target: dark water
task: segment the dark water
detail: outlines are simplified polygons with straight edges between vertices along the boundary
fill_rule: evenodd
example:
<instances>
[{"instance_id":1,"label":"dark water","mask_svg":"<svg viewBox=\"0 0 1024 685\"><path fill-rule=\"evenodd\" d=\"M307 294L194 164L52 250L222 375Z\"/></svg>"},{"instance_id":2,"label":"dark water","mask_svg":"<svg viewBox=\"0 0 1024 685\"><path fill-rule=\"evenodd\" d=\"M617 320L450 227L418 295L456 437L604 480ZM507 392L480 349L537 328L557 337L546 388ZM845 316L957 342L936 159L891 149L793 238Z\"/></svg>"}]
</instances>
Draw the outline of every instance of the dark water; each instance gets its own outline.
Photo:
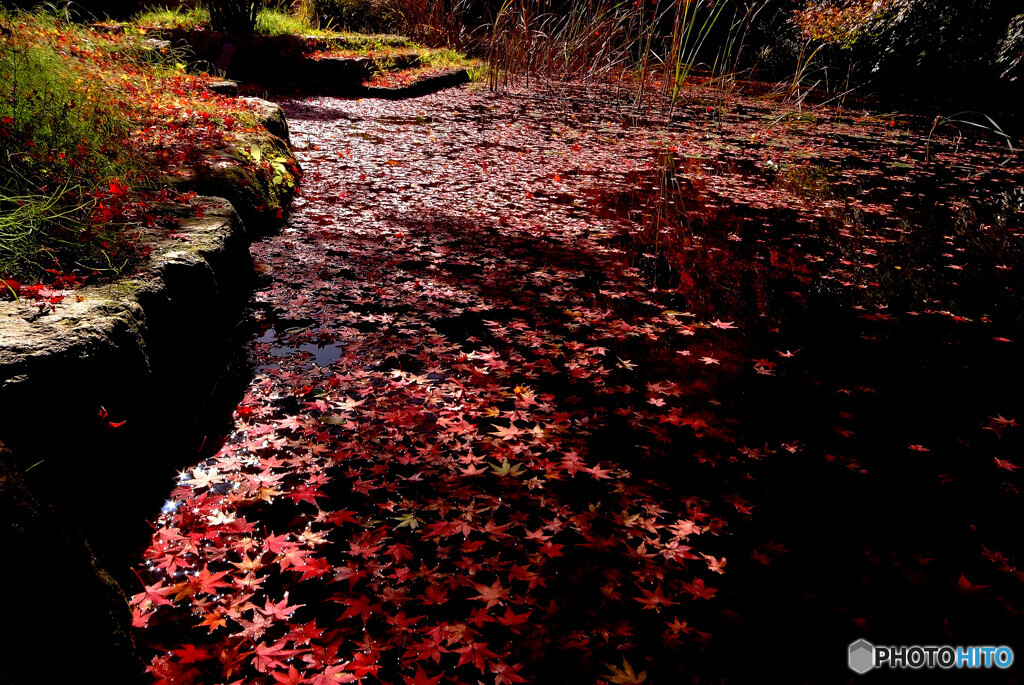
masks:
<instances>
[{"instance_id":1,"label":"dark water","mask_svg":"<svg viewBox=\"0 0 1024 685\"><path fill-rule=\"evenodd\" d=\"M595 682L750 682L777 667L791 683L850 681L845 646L861 637L883 644L1014 644L1019 635L1020 457L1021 223L1020 157L1002 139L965 124L827 111L799 112L757 99L694 99L672 122L637 121L614 107L531 95L452 92L399 103L311 98L284 102L306 179L287 229L253 247L268 280L253 304L258 331L247 351L254 373L221 451L183 476L146 559L155 594L135 598L140 639L153 647L153 671L168 678L404 682Z\"/></svg>"}]
</instances>

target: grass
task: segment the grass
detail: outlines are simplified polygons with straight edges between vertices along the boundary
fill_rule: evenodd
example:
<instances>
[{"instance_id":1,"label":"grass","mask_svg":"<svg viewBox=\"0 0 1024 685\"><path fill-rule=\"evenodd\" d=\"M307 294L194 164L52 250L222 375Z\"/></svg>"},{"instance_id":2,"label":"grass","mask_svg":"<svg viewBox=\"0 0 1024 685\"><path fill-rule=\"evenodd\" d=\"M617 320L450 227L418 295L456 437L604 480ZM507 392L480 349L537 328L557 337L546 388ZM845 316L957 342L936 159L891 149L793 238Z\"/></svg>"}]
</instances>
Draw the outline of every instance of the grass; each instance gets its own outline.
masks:
<instances>
[{"instance_id":1,"label":"grass","mask_svg":"<svg viewBox=\"0 0 1024 685\"><path fill-rule=\"evenodd\" d=\"M419 66L413 76L445 69L465 68L474 82L488 81L490 68L481 61L472 59L452 48L428 48L406 36L389 34L371 34L320 28L307 3L294 13L281 7L264 8L257 17L256 34L266 36L289 35L310 36L321 39L320 45L327 44L325 49L310 53L315 57L339 56L348 57L368 56L380 60L403 53L417 53L420 57ZM136 27L157 29L178 28L194 29L209 26L209 13L204 10L158 7L144 10L132 20Z\"/></svg>"},{"instance_id":2,"label":"grass","mask_svg":"<svg viewBox=\"0 0 1024 685\"><path fill-rule=\"evenodd\" d=\"M286 11L278 8L265 8L258 13L255 32L260 35L308 35L325 33L312 25L309 20L302 16L293 15Z\"/></svg>"},{"instance_id":3,"label":"grass","mask_svg":"<svg viewBox=\"0 0 1024 685\"><path fill-rule=\"evenodd\" d=\"M427 71L437 71L451 69L466 69L471 82L478 83L488 82L490 75L489 66L481 60L469 58L465 54L450 48L441 48L443 49L427 50L420 55L420 67Z\"/></svg>"},{"instance_id":4,"label":"grass","mask_svg":"<svg viewBox=\"0 0 1024 685\"><path fill-rule=\"evenodd\" d=\"M293 13L280 7L268 7L258 13L255 34L265 36L288 35L313 36L328 39L339 48L370 52L399 48L421 49L422 45L405 36L388 34L370 34L338 30L329 27L322 27L305 12ZM200 8L192 9L185 7L155 7L141 11L132 20L132 24L141 29L164 29L181 28L185 29L210 28L210 16L207 10Z\"/></svg>"},{"instance_id":5,"label":"grass","mask_svg":"<svg viewBox=\"0 0 1024 685\"><path fill-rule=\"evenodd\" d=\"M183 29L190 30L210 27L210 13L206 8L200 7L193 8L183 7L152 7L143 10L134 16L132 23L140 28L153 29ZM329 36L341 35L334 31L320 29L303 14L292 14L288 10L278 7L265 7L257 15L255 31L258 35L306 35Z\"/></svg>"},{"instance_id":6,"label":"grass","mask_svg":"<svg viewBox=\"0 0 1024 685\"><path fill-rule=\"evenodd\" d=\"M660 84L659 93L674 101L694 68L703 67L722 74L741 48L746 22L761 6L756 3L744 8L710 0L684 0L668 3L621 2L617 0L574 0L564 3L530 0L505 0L488 27L488 36L477 49L487 54L492 76L492 88L509 81L538 79L629 84L628 94L640 103L656 81ZM726 6L733 7L730 15L725 14ZM715 28L725 23L730 29Z\"/></svg>"},{"instance_id":7,"label":"grass","mask_svg":"<svg viewBox=\"0 0 1024 685\"><path fill-rule=\"evenodd\" d=\"M301 0L294 7L298 13L309 17L315 22L319 22L327 27L363 33L390 33L403 32L407 26L402 6L402 0Z\"/></svg>"},{"instance_id":8,"label":"grass","mask_svg":"<svg viewBox=\"0 0 1024 685\"><path fill-rule=\"evenodd\" d=\"M11 32L0 40L0 166L4 180L0 184L0 274L8 281L36 281L50 271L65 271L76 266L99 271L109 269L118 258L119 235L96 223L99 189L146 182L147 174L141 157L130 141L131 126L115 98L89 73L60 53L53 39L59 32L53 19L3 13L0 22Z\"/></svg>"},{"instance_id":9,"label":"grass","mask_svg":"<svg viewBox=\"0 0 1024 685\"><path fill-rule=\"evenodd\" d=\"M132 23L142 28L163 29L185 29L210 28L210 12L204 7L151 7L141 11L133 18ZM294 15L281 8L264 8L257 15L256 32L261 35L272 35L295 34L301 35L320 33L305 17Z\"/></svg>"},{"instance_id":10,"label":"grass","mask_svg":"<svg viewBox=\"0 0 1024 685\"><path fill-rule=\"evenodd\" d=\"M467 50L474 45L474 33L477 27L468 26L463 22L468 10L474 9L474 0L401 0L401 10L408 31L412 37L432 47L448 47L463 51Z\"/></svg>"},{"instance_id":11,"label":"grass","mask_svg":"<svg viewBox=\"0 0 1024 685\"><path fill-rule=\"evenodd\" d=\"M142 11L134 17L133 22L139 26L153 28L169 28L194 29L210 25L210 15L208 9L201 7L190 8L186 7L152 7Z\"/></svg>"},{"instance_id":12,"label":"grass","mask_svg":"<svg viewBox=\"0 0 1024 685\"><path fill-rule=\"evenodd\" d=\"M256 34L266 36L289 35L310 36L321 39L320 44L327 43L326 49L310 53L315 57L340 56L349 57L368 56L382 60L400 53L418 53L420 57L418 72L424 73L453 68L464 68L469 72L471 81L481 82L487 80L489 73L488 67L478 60L472 60L462 53L450 48L430 49L405 36L388 34L368 34L319 28L308 18L308 12L293 13L279 7L262 9L257 18ZM209 26L209 12L184 8L150 8L138 14L132 22L139 28L182 28L191 29Z\"/></svg>"},{"instance_id":13,"label":"grass","mask_svg":"<svg viewBox=\"0 0 1024 685\"><path fill-rule=\"evenodd\" d=\"M377 64L380 69L365 85L373 87L387 87L392 88L409 86L421 78L433 75L452 69L466 69L471 83L483 84L489 79L488 66L481 60L470 59L458 52L450 49L424 51L420 56L418 66L398 71L390 69L387 58L376 59Z\"/></svg>"},{"instance_id":14,"label":"grass","mask_svg":"<svg viewBox=\"0 0 1024 685\"><path fill-rule=\"evenodd\" d=\"M0 118L5 124L3 145L7 161L13 174L28 183L51 177L70 183L108 175L128 162L123 144L128 132L128 125L105 92L83 77L49 45L27 42L14 38L0 43L0 81L3 85L0 100Z\"/></svg>"},{"instance_id":15,"label":"grass","mask_svg":"<svg viewBox=\"0 0 1024 685\"><path fill-rule=\"evenodd\" d=\"M358 51L374 52L401 49L425 49L425 47L405 36L386 34L364 34L349 32L329 32L327 36L333 39L332 43L340 48Z\"/></svg>"},{"instance_id":16,"label":"grass","mask_svg":"<svg viewBox=\"0 0 1024 685\"><path fill-rule=\"evenodd\" d=\"M80 196L80 186L65 185L49 193L14 195L8 188L0 192L0 274L5 274L0 280L4 295L18 296L22 283L37 280L36 272L59 264L57 252L71 253L75 247L74 236L82 231L81 220L93 204Z\"/></svg>"}]
</instances>

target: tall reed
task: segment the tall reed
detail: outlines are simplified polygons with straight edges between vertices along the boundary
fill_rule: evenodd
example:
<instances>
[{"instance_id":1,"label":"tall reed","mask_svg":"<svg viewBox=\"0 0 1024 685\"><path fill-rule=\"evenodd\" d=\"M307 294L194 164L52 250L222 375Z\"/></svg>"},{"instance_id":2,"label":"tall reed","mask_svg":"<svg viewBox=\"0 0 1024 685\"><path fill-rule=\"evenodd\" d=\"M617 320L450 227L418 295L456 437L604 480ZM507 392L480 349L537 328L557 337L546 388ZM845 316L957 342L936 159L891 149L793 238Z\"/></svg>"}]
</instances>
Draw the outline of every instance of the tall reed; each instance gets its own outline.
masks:
<instances>
[{"instance_id":1,"label":"tall reed","mask_svg":"<svg viewBox=\"0 0 1024 685\"><path fill-rule=\"evenodd\" d=\"M403 0L400 4L403 17L411 37L427 45L434 47L449 47L463 52L474 40L474 21L471 15L472 4L471 0Z\"/></svg>"},{"instance_id":2,"label":"tall reed","mask_svg":"<svg viewBox=\"0 0 1024 685\"><path fill-rule=\"evenodd\" d=\"M767 0L658 0L503 0L490 23L485 49L492 75L492 88L515 81L543 79L560 81L617 83L629 85L622 93L640 107L649 93L666 97L671 110L695 68L703 68L721 79L736 67L747 31L761 10L768 4Z\"/></svg>"}]
</instances>

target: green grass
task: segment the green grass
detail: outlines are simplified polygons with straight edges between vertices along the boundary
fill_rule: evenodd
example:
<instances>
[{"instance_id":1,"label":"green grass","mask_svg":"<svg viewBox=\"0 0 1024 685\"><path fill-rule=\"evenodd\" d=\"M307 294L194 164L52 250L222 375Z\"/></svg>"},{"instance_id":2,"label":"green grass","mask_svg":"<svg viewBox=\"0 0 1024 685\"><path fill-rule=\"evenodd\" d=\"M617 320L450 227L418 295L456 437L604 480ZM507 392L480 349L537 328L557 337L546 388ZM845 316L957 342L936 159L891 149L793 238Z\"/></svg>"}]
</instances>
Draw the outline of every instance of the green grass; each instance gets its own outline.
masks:
<instances>
[{"instance_id":1,"label":"green grass","mask_svg":"<svg viewBox=\"0 0 1024 685\"><path fill-rule=\"evenodd\" d=\"M187 72L185 54L170 48L155 48L144 40L144 31L96 31L40 13L0 11L0 297L22 294L38 297L44 286L60 289L116 276L145 257L146 247L139 239L144 228L160 224L161 216L153 203L165 203L173 173L195 164L211 149L219 149L239 135L250 135L258 120L244 103L209 96L205 79ZM272 192L289 184L291 171L270 159L253 169L253 177ZM159 21L181 25L164 13Z\"/></svg>"},{"instance_id":2,"label":"green grass","mask_svg":"<svg viewBox=\"0 0 1024 685\"><path fill-rule=\"evenodd\" d=\"M133 18L132 22L141 28L156 28L160 29L177 28L185 29L208 28L210 24L210 12L205 8L171 7L152 7L142 11ZM329 33L317 30L305 17L294 15L281 8L264 8L258 13L255 32L261 35L311 35Z\"/></svg>"},{"instance_id":3,"label":"green grass","mask_svg":"<svg viewBox=\"0 0 1024 685\"><path fill-rule=\"evenodd\" d=\"M68 273L77 269L102 272L121 267L115 256L122 226L95 221L108 210L99 206L101 193L116 179L118 185L145 183L149 173L131 141L132 127L121 105L92 73L83 69L82 64L56 48L58 36L84 40L84 30L61 26L53 17L36 14L14 14L0 11L0 25L9 31L0 36L0 280L36 283L48 273Z\"/></svg>"},{"instance_id":4,"label":"green grass","mask_svg":"<svg viewBox=\"0 0 1024 685\"><path fill-rule=\"evenodd\" d=\"M451 49L425 50L420 57L420 63L422 66L439 69L461 67L467 66L470 62L465 55Z\"/></svg>"},{"instance_id":5,"label":"green grass","mask_svg":"<svg viewBox=\"0 0 1024 685\"><path fill-rule=\"evenodd\" d=\"M400 50L427 52L427 48L405 36L390 34L368 34L316 26L315 22L310 21L308 12L293 13L282 7L271 7L262 9L258 15L255 30L256 35L272 36L285 35L311 36L326 40L329 50L348 51L358 54L388 53ZM209 27L209 12L203 9L154 7L145 10L136 15L132 21L137 28L180 28L191 29ZM429 65L440 68L458 66L479 70L479 66L466 60L464 56L451 50L442 50L436 55L428 56ZM171 55L173 61L184 62L186 57L179 55Z\"/></svg>"},{"instance_id":6,"label":"green grass","mask_svg":"<svg viewBox=\"0 0 1024 685\"><path fill-rule=\"evenodd\" d=\"M255 31L260 35L308 35L331 39L343 48L370 51L394 48L420 48L421 46L405 36L388 34L371 34L335 29L330 26L320 27L304 13L293 13L282 7L268 7L258 13ZM170 7L152 7L139 12L132 20L132 24L140 28L182 28L187 29L208 28L210 24L209 11L204 8Z\"/></svg>"},{"instance_id":7,"label":"green grass","mask_svg":"<svg viewBox=\"0 0 1024 685\"><path fill-rule=\"evenodd\" d=\"M82 218L94 204L80 196L81 186L61 186L47 194L43 193L20 195L9 194L8 190L0 188L0 291L0 295L18 294L12 283L36 281L40 272L59 264L60 256L78 251L75 236L83 230Z\"/></svg>"},{"instance_id":8,"label":"green grass","mask_svg":"<svg viewBox=\"0 0 1024 685\"><path fill-rule=\"evenodd\" d=\"M491 69L487 64L476 61L466 67L467 72L471 83L481 84L490 82L491 76Z\"/></svg>"},{"instance_id":9,"label":"green grass","mask_svg":"<svg viewBox=\"0 0 1024 685\"><path fill-rule=\"evenodd\" d=\"M344 31L336 32L323 32L327 37L331 38L332 45L338 48L365 52L382 51L407 48L408 49L425 49L423 46L404 36L389 34L364 34Z\"/></svg>"},{"instance_id":10,"label":"green grass","mask_svg":"<svg viewBox=\"0 0 1024 685\"><path fill-rule=\"evenodd\" d=\"M106 93L80 74L49 45L21 41L16 37L7 37L0 45L0 119L6 124L0 146L5 153L5 162L17 179L29 184L52 178L60 182L81 182L114 174L127 162L130 155L122 145L129 132L126 122Z\"/></svg>"},{"instance_id":11,"label":"green grass","mask_svg":"<svg viewBox=\"0 0 1024 685\"><path fill-rule=\"evenodd\" d=\"M256 24L256 33L262 35L311 35L319 33L306 18L294 15L283 9L271 8L265 8L258 13Z\"/></svg>"},{"instance_id":12,"label":"green grass","mask_svg":"<svg viewBox=\"0 0 1024 685\"><path fill-rule=\"evenodd\" d=\"M193 29L210 25L210 12L204 7L189 8L185 7L152 7L142 11L133 18L133 22L140 27L163 28L174 28Z\"/></svg>"},{"instance_id":13,"label":"green grass","mask_svg":"<svg viewBox=\"0 0 1024 685\"><path fill-rule=\"evenodd\" d=\"M442 49L424 50L420 57L420 65L432 69L452 69L461 68L466 69L471 82L486 82L489 78L489 67L481 61L469 58L465 54L449 48Z\"/></svg>"}]
</instances>

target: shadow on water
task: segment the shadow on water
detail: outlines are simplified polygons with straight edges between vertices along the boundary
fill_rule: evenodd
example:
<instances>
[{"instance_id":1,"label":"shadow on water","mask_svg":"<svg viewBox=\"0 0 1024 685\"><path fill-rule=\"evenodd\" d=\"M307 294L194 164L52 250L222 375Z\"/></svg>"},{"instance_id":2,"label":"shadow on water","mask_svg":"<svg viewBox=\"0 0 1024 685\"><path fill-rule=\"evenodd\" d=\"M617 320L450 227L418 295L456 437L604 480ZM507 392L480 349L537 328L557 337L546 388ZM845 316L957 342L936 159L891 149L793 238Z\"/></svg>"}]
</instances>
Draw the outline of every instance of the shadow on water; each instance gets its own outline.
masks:
<instances>
[{"instance_id":1,"label":"shadow on water","mask_svg":"<svg viewBox=\"0 0 1024 685\"><path fill-rule=\"evenodd\" d=\"M746 377L726 379L693 394L689 410L712 425L728 427L709 440L698 429L669 432L663 445L655 444L626 417L637 411L637 389L610 400L607 394L555 378L537 384L538 390L588 406L604 403L614 416L590 438L590 456L667 485L675 494L696 493L711 500L730 497L740 487L756 505L756 516L738 521L718 551L731 560L716 614L692 613L710 623L716 638L703 651L697 672L723 674L742 683L776 660L781 644L798 645L808 671L839 678L846 674L842 648L868 633L878 644L1003 644L1014 634L1016 622L999 597L985 602L958 584L960 576L985 578L982 545L1014 550L1019 492L999 486L990 461L976 453L994 448L992 441L963 439L990 406L1024 410L1013 378L1021 378L1024 364L1012 347L992 342L990 331L927 317L903 322L869 321L838 292L808 290L804 270L795 275L777 263L770 269L724 240L719 254L676 261L659 273L645 267L648 245L632 243L623 256L649 280L674 288L669 306L719 313L744 331L742 346L729 354L762 361L762 370L774 369L780 351L797 350L781 379L764 387ZM517 274L565 270L580 273L573 282L584 291L609 287L606 261L585 252L566 251L564 245L499 236L449 216L428 223L432 245L449 244L453 254L491 253ZM411 273L443 282L499 308L433 322L448 339L480 338L482 346L529 358L528 348L507 349L484 322L502 319L509 295L441 260ZM646 370L630 384L636 389L670 379L695 388L705 381L663 359L658 349L622 348ZM527 312L506 311L508 319L525 318L534 326L557 329L565 310L534 284L514 293ZM736 458L746 445L762 446L764 465ZM731 286L729 295L708 302L709 288ZM565 664L541 663L542 672L560 673ZM1001 453L1018 448L1016 440L999 446ZM907 448L919 442L928 443L927 453ZM424 223L403 224L411 235ZM616 313L628 320L628 307ZM630 243L629 235L611 242Z\"/></svg>"},{"instance_id":2,"label":"shadow on water","mask_svg":"<svg viewBox=\"0 0 1024 685\"><path fill-rule=\"evenodd\" d=\"M878 158L878 140L853 127L846 133L829 131L823 160L775 160L748 143L731 156L662 149L654 154L651 172L628 172L611 183L585 188L586 210L625 226L602 241L657 294L657 306L701 320L727 321L742 330L742 338L724 349L722 359L746 366L712 382L666 358L659 345L629 344L615 351L641 363L644 370L618 398L559 380L540 389L585 405L607 404L613 418L591 438L591 454L683 491L724 498L742 487L758 513L739 521L726 545L732 579L720 596L725 606L713 620L719 638L707 646L708 671L739 677L757 672L778 649L770 634L801 645L812 655L838 654L852 640L868 634L879 643L1005 643L1016 630L1011 594L983 594L971 584L992 580L991 549L1013 556L1020 544L1015 529L1020 493L993 461L1021 450L1012 417L1024 415L1018 388L1024 369L1015 341L1021 337L1021 201L1017 168L886 163ZM415 236L419 226L431 246L446 245L452 255L489 255L496 264L484 279L461 260L402 261L410 275L441 281L482 301L520 304L527 310L495 308L434 323L451 339L479 338L499 350L510 342L493 337L485 320L526 318L535 328L556 328L565 315L560 298L545 299L544 280L528 276L547 270L585 294L610 286L608 253L584 243L538 241L502 227L473 226L449 214L428 222L389 217ZM627 414L638 412L639 388L669 379L690 387L690 426L670 431L655 444ZM521 111L504 116L539 119L541 129L573 116ZM650 306L626 300L615 312L624 319L650 314ZM502 118L480 109L480 131L491 130ZM820 657L837 678L845 674L843 660ZM535 196L556 204L571 195L538 191ZM702 417L717 430L698 430ZM510 294L507 283L524 283Z\"/></svg>"},{"instance_id":3,"label":"shadow on water","mask_svg":"<svg viewBox=\"0 0 1024 685\"><path fill-rule=\"evenodd\" d=\"M949 168L913 176L898 168L840 189L834 164L758 169L730 164L727 173L745 175L744 183L766 194L782 189L799 198L831 204L823 211L743 203L699 187L711 175L705 162L662 153L654 165L661 171L628 179L624 189L597 189L592 196L594 210L626 219L633 227L612 241L651 286L666 291L666 306L732 321L744 331L742 355L768 376L785 362L785 374L769 388L747 380L718 388L746 444L781 445L791 454L756 472L758 514L736 535L790 548L785 557L764 568L737 548L730 572L750 575L737 582L731 636L709 648L729 674L752 674L777 658L780 637L812 659L868 634L882 644L1006 644L1018 628L1011 594L981 599L969 579L992 578L992 549L1020 551L1015 522L1020 514L1020 492L998 458L1019 452L1022 442L1007 428L1024 410L1019 391L1024 365L1016 342L1024 332L1019 284L1024 226L1019 180L1010 176L965 180ZM850 206L847 195L882 204L883 210L866 212ZM738 651L750 659L746 666L729 662Z\"/></svg>"},{"instance_id":4,"label":"shadow on water","mask_svg":"<svg viewBox=\"0 0 1024 685\"><path fill-rule=\"evenodd\" d=\"M1021 450L1013 418L1024 413L1019 387L1024 368L1016 343L1021 337L1022 204L1019 178L999 171L963 178L972 168L937 168L915 174L899 164L847 185L835 169L873 168L859 159L872 143L852 138L844 159L779 168L745 160L715 163L670 152L656 154L653 173L633 173L611 190L597 186L589 194L591 212L621 220L628 228L607 241L652 288L661 291L660 305L695 316L727 320L744 331L742 344L730 352L769 377L784 363L786 372L769 388L742 376L718 383L709 420L724 419L735 428L725 443L765 446L771 467L728 469L729 454L708 454L693 437L675 433L667 446L630 459L642 437L623 419L594 435L591 454L651 478L704 494L726 496L740 479L755 478L750 499L760 502L757 515L733 531L741 541L728 556L737 578L721 626L727 635L707 648L709 657L731 676L757 673L779 648L767 631L813 655L829 653L868 633L881 643L1001 644L1014 634L1016 621L1010 596L980 597L970 579L991 578L992 549L1018 551L1019 489L1001 476L999 458ZM523 259L522 274L558 265L586 272L596 290L602 268L585 254L521 239L511 244L495 237L494 255L508 263ZM481 246L465 247L472 229L449 216L431 224L431 241L438 241L438 225L449 225L453 253L477 253ZM486 286L435 260L426 276L487 296ZM492 343L482 322L465 315L437 325L449 337L479 336ZM538 327L557 320L561 312L526 292L516 293ZM739 178L744 197L709 190L725 175ZM798 207L752 200L761 194L785 193ZM751 541L786 553L774 560L749 546ZM609 399L572 388L584 405ZM558 398L572 393L568 386L542 386ZM694 454L718 469L692 468ZM635 412L627 394L618 406ZM734 661L736 652L752 657L746 664Z\"/></svg>"},{"instance_id":5,"label":"shadow on water","mask_svg":"<svg viewBox=\"0 0 1024 685\"><path fill-rule=\"evenodd\" d=\"M175 482L177 474L217 453L235 426L233 412L240 405L256 372L264 368L254 363L253 350L268 352L271 357L305 356L324 367L337 360L341 348L329 342L309 342L308 321L279 320L273 312L252 304L238 315L239 321L225 341L217 346L206 341L201 361L182 371L184 377L153 380L160 387L170 389L148 413L142 413L138 422L127 423L115 432L107 430L101 453L90 451L86 442L77 456L86 469L71 490L59 494L61 506L75 509L75 518L100 561L125 588L134 588L139 581L129 569L152 538L153 528L147 524L164 505L169 485ZM89 499L87 505L81 499L88 496L88 480L105 478L104 470L120 463L140 474L118 486L118 493L100 500Z\"/></svg>"}]
</instances>

